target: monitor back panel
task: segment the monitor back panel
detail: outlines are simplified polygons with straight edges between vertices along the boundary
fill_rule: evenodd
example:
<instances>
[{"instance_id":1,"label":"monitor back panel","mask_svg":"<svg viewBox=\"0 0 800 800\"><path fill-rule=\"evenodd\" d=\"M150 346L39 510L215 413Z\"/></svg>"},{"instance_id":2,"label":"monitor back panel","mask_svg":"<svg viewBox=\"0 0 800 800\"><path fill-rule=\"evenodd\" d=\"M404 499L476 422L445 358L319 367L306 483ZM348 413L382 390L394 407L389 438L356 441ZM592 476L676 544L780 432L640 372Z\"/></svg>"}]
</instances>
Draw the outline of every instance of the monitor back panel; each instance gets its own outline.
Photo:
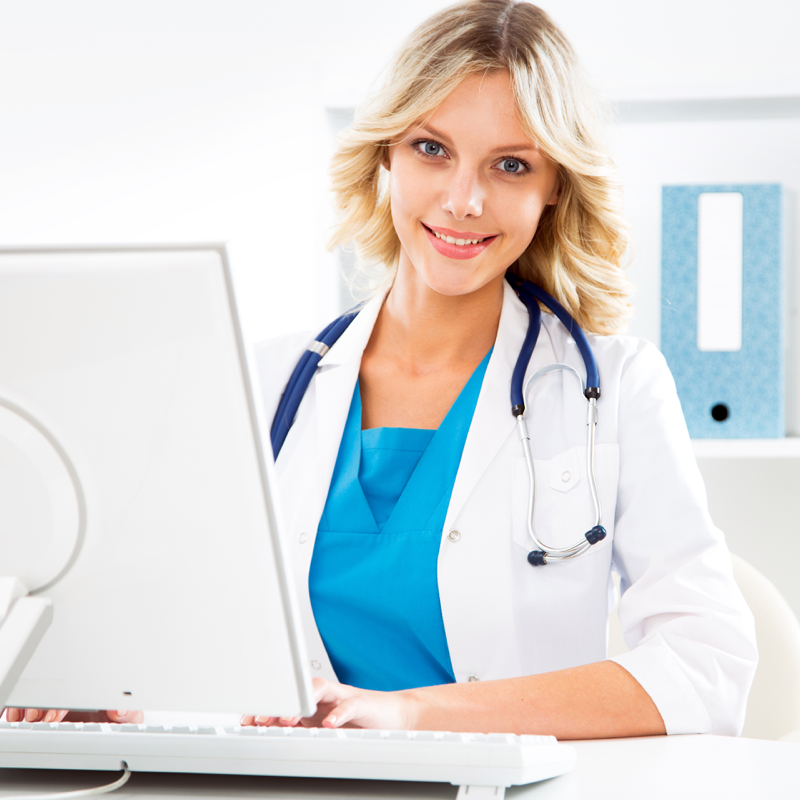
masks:
<instances>
[{"instance_id":1,"label":"monitor back panel","mask_svg":"<svg viewBox=\"0 0 800 800\"><path fill-rule=\"evenodd\" d=\"M9 704L23 707L160 709L290 715L311 710L310 684L270 486L271 460L260 436L258 388L250 380L224 248L210 247L66 251L0 251L0 487L0 571L54 602L54 622L10 697Z\"/></svg>"}]
</instances>

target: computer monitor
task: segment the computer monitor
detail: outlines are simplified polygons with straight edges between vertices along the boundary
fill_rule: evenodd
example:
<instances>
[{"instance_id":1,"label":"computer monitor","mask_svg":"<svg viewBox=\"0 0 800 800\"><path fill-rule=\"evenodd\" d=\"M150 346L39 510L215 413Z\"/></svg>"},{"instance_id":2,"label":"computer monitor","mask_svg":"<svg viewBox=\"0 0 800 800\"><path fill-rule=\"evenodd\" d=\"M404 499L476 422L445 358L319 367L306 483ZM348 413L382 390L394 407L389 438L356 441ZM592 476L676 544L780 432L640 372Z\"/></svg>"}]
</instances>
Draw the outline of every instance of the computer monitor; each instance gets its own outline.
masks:
<instances>
[{"instance_id":1,"label":"computer monitor","mask_svg":"<svg viewBox=\"0 0 800 800\"><path fill-rule=\"evenodd\" d=\"M293 715L313 712L312 690L289 572L286 568L272 475L272 458L258 390L248 366L225 249L219 245L0 250L0 576L17 577L30 594L52 600L53 621L6 700L11 707L90 709L141 709Z\"/></svg>"}]
</instances>

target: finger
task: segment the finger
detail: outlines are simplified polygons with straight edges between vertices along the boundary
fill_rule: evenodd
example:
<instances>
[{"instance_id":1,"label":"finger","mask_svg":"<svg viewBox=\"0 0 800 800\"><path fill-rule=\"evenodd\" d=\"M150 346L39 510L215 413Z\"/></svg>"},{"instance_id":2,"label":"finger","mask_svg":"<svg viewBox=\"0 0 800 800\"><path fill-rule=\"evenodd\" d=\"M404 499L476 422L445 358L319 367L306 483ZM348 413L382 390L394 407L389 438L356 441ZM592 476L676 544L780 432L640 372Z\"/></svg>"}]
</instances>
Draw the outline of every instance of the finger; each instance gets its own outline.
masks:
<instances>
[{"instance_id":1,"label":"finger","mask_svg":"<svg viewBox=\"0 0 800 800\"><path fill-rule=\"evenodd\" d=\"M268 716L262 715L256 717L255 722L256 726L274 726L278 724L279 718L272 716Z\"/></svg>"},{"instance_id":2,"label":"finger","mask_svg":"<svg viewBox=\"0 0 800 800\"><path fill-rule=\"evenodd\" d=\"M345 699L336 708L323 719L322 726L328 728L339 728L347 723L357 719L360 715L359 710L360 705L356 699Z\"/></svg>"},{"instance_id":3,"label":"finger","mask_svg":"<svg viewBox=\"0 0 800 800\"><path fill-rule=\"evenodd\" d=\"M58 722L62 721L68 711L64 710L50 709L44 714L43 721L47 723Z\"/></svg>"},{"instance_id":4,"label":"finger","mask_svg":"<svg viewBox=\"0 0 800 800\"><path fill-rule=\"evenodd\" d=\"M243 715L240 720L240 726L253 726L256 724L254 715Z\"/></svg>"},{"instance_id":5,"label":"finger","mask_svg":"<svg viewBox=\"0 0 800 800\"><path fill-rule=\"evenodd\" d=\"M6 718L8 722L18 722L22 720L22 710L17 708L8 708L6 711Z\"/></svg>"},{"instance_id":6,"label":"finger","mask_svg":"<svg viewBox=\"0 0 800 800\"><path fill-rule=\"evenodd\" d=\"M142 711L120 710L109 710L105 712L110 722L125 723L138 723L142 722L144 716Z\"/></svg>"},{"instance_id":7,"label":"finger","mask_svg":"<svg viewBox=\"0 0 800 800\"><path fill-rule=\"evenodd\" d=\"M285 727L296 727L302 718L298 716L290 717L290 718L284 717L278 718L278 724Z\"/></svg>"},{"instance_id":8,"label":"finger","mask_svg":"<svg viewBox=\"0 0 800 800\"><path fill-rule=\"evenodd\" d=\"M315 679L315 701L318 706L322 704L337 704L361 691L345 684L340 684L320 679Z\"/></svg>"},{"instance_id":9,"label":"finger","mask_svg":"<svg viewBox=\"0 0 800 800\"><path fill-rule=\"evenodd\" d=\"M25 709L25 722L36 722L41 720L44 715L44 710L40 709Z\"/></svg>"}]
</instances>

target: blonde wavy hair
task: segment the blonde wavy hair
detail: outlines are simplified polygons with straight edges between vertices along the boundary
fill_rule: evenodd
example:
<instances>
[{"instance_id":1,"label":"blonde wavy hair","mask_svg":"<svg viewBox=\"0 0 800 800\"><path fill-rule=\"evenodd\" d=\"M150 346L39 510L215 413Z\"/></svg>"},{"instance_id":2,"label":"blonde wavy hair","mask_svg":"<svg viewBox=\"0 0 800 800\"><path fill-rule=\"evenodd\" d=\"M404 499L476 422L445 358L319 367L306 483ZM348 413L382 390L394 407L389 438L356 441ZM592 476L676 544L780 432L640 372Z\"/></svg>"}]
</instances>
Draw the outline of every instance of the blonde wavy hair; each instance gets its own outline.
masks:
<instances>
[{"instance_id":1,"label":"blonde wavy hair","mask_svg":"<svg viewBox=\"0 0 800 800\"><path fill-rule=\"evenodd\" d=\"M624 332L630 312L630 283L621 266L629 247L629 232L621 213L621 186L601 135L602 107L585 78L572 47L545 12L531 3L508 0L471 0L438 12L414 31L397 54L384 85L360 111L354 123L339 136L331 168L335 207L340 219L329 242L329 249L353 242L360 262L385 265L388 281L395 277L401 246L392 222L388 178L383 166L390 142L429 117L462 80L477 73L508 71L522 128L559 169L561 191L558 203L545 207L530 245L511 268L522 277L535 282L559 300L585 330L603 334Z\"/></svg>"}]
</instances>

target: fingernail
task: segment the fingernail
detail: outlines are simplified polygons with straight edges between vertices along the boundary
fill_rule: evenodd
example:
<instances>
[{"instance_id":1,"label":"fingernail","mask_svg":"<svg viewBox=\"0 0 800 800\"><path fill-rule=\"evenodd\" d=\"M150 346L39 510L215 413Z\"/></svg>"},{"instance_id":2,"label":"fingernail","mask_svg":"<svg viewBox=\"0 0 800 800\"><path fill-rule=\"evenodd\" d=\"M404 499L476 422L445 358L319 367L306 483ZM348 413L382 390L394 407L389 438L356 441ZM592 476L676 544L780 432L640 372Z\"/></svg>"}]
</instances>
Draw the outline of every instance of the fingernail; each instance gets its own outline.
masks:
<instances>
[{"instance_id":1,"label":"fingernail","mask_svg":"<svg viewBox=\"0 0 800 800\"><path fill-rule=\"evenodd\" d=\"M48 710L45 714L43 721L48 723L55 721L56 715L56 710Z\"/></svg>"},{"instance_id":2,"label":"fingernail","mask_svg":"<svg viewBox=\"0 0 800 800\"><path fill-rule=\"evenodd\" d=\"M25 721L30 722L34 722L38 714L38 710L34 709L26 709L25 714Z\"/></svg>"},{"instance_id":3,"label":"fingernail","mask_svg":"<svg viewBox=\"0 0 800 800\"><path fill-rule=\"evenodd\" d=\"M127 717L128 712L127 710L117 710L116 715L118 720L122 720Z\"/></svg>"}]
</instances>

